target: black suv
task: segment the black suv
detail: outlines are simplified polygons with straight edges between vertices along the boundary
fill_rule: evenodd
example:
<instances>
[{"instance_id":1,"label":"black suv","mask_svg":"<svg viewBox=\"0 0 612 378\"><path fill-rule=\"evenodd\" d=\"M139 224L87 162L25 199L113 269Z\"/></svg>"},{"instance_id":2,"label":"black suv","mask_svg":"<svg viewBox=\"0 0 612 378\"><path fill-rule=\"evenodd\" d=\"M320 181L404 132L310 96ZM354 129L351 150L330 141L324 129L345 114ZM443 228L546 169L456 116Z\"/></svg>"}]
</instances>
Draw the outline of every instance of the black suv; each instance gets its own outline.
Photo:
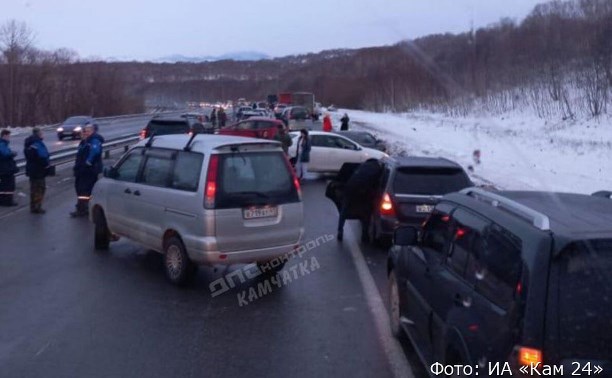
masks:
<instances>
[{"instance_id":1,"label":"black suv","mask_svg":"<svg viewBox=\"0 0 612 378\"><path fill-rule=\"evenodd\" d=\"M428 366L433 363L481 365L480 373L486 372L489 363L508 362L516 376L520 366L540 362L546 365L563 365L565 374L575 371L577 361L583 368L588 361L593 371L597 365L609 374L612 370L612 204L609 192L598 192L591 196L578 194L539 192L489 192L482 189L469 188L443 197L420 230L410 227L401 227L395 232L394 245L389 251L388 266L392 331L399 337L407 334L422 360Z\"/></svg>"},{"instance_id":2,"label":"black suv","mask_svg":"<svg viewBox=\"0 0 612 378\"><path fill-rule=\"evenodd\" d=\"M175 134L189 134L196 132L199 134L206 133L211 135L214 131L211 124L206 123L204 124L200 123L197 117L193 117L186 115L178 118L167 118L155 117L149 121L146 127L141 130L140 134L140 138L143 139L150 137L153 133L157 136Z\"/></svg>"},{"instance_id":3,"label":"black suv","mask_svg":"<svg viewBox=\"0 0 612 378\"><path fill-rule=\"evenodd\" d=\"M372 203L354 204L365 209L350 209L348 219L360 218L362 222L363 238L377 244L388 245L396 228L403 225L418 226L427 218L435 205L443 195L469 187L473 184L466 173L459 164L444 158L422 157L398 157L382 159L384 170L377 185L377 189ZM343 166L339 175L330 185L327 191L329 197L337 204L339 212L342 207L343 183L347 181L351 174L360 165L348 163Z\"/></svg>"}]
</instances>

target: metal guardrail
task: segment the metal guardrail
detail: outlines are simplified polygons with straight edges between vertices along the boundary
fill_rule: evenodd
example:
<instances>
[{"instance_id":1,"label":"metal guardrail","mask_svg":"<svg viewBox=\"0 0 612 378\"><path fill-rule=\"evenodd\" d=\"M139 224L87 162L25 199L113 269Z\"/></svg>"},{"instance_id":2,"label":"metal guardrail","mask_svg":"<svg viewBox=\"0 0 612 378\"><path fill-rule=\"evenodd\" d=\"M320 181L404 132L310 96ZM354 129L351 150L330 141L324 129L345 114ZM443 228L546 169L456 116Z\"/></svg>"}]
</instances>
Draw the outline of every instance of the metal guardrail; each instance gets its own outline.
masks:
<instances>
[{"instance_id":1,"label":"metal guardrail","mask_svg":"<svg viewBox=\"0 0 612 378\"><path fill-rule=\"evenodd\" d=\"M103 144L104 158L108 158L110 151L122 148L126 151L130 148L128 147L135 142L139 141L139 137L134 135L130 135L128 136L124 136L108 141ZM50 155L50 160L51 164L56 165L64 164L72 161L75 159L78 147L72 147L74 148L65 149L54 152ZM20 176L25 174L25 168L26 162L24 158L16 160L19 171L15 176Z\"/></svg>"}]
</instances>

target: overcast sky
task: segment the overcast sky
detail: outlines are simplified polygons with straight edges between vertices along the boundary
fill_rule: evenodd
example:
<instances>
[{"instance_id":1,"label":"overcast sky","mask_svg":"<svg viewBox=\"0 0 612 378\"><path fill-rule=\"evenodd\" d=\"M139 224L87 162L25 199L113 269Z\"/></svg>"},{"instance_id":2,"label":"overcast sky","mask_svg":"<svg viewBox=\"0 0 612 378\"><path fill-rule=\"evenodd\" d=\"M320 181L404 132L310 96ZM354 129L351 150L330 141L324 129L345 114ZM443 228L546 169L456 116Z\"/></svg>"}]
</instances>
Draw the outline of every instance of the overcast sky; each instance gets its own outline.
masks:
<instances>
[{"instance_id":1,"label":"overcast sky","mask_svg":"<svg viewBox=\"0 0 612 378\"><path fill-rule=\"evenodd\" d=\"M540 0L254 0L217 0L167 0L0 0L0 24L10 19L25 21L36 34L36 46L46 49L66 47L77 51L81 57L112 57L150 59L176 54L191 56L217 55L242 51L258 51L274 57L300 53L315 52L332 48L351 48L383 45L434 33L467 31L473 19L475 27L489 25L504 17L522 20Z\"/></svg>"}]
</instances>

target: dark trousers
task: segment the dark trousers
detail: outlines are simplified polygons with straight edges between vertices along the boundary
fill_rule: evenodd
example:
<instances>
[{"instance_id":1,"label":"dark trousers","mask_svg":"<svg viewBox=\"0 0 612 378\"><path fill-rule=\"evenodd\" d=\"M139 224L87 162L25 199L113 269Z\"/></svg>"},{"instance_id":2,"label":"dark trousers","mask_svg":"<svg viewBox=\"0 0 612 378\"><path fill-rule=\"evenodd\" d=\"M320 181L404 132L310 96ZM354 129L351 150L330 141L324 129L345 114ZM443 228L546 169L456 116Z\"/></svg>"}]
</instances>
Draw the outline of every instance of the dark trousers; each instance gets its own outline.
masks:
<instances>
[{"instance_id":1,"label":"dark trousers","mask_svg":"<svg viewBox=\"0 0 612 378\"><path fill-rule=\"evenodd\" d=\"M88 213L88 205L94 185L97 182L98 176L97 174L93 174L89 172L81 173L75 176L75 189L77 196L77 205L76 203L77 213L82 215Z\"/></svg>"},{"instance_id":2,"label":"dark trousers","mask_svg":"<svg viewBox=\"0 0 612 378\"><path fill-rule=\"evenodd\" d=\"M34 211L41 210L44 197L46 189L46 182L45 178L38 179L34 179L30 178L30 209Z\"/></svg>"},{"instance_id":3,"label":"dark trousers","mask_svg":"<svg viewBox=\"0 0 612 378\"><path fill-rule=\"evenodd\" d=\"M0 175L0 206L10 206L13 202L13 198L15 190L15 177L12 173L11 175Z\"/></svg>"},{"instance_id":4,"label":"dark trousers","mask_svg":"<svg viewBox=\"0 0 612 378\"><path fill-rule=\"evenodd\" d=\"M342 234L346 220L349 213L350 206L355 206L357 202L352 202L349 200L345 199L342 204L342 206L339 214L338 227L338 232ZM369 224L370 221L369 214L362 214L359 218L361 225L361 236L362 240L367 239ZM354 198L352 201L355 201Z\"/></svg>"}]
</instances>

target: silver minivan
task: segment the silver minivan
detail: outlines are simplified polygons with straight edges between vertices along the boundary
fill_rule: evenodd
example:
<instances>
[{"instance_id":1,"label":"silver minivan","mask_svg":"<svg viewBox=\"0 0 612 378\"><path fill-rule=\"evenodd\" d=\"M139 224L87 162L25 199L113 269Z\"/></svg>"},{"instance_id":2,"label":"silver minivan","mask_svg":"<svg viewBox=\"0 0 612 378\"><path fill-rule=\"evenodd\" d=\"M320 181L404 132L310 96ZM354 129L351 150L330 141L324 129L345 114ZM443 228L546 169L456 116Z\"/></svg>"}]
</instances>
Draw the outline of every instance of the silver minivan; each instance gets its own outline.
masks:
<instances>
[{"instance_id":1,"label":"silver minivan","mask_svg":"<svg viewBox=\"0 0 612 378\"><path fill-rule=\"evenodd\" d=\"M197 265L248 263L254 262L267 267L275 265L267 263L293 251L298 247L304 232L302 197L299 183L278 142L231 136L207 135L166 135L141 141L129 151L112 167L105 171L103 178L96 183L90 203L90 217L95 226L95 247L99 250L107 250L111 241L124 237L163 254L166 273L170 281L177 284L185 283L194 275ZM284 262L276 265L275 271L282 269Z\"/></svg>"}]
</instances>

